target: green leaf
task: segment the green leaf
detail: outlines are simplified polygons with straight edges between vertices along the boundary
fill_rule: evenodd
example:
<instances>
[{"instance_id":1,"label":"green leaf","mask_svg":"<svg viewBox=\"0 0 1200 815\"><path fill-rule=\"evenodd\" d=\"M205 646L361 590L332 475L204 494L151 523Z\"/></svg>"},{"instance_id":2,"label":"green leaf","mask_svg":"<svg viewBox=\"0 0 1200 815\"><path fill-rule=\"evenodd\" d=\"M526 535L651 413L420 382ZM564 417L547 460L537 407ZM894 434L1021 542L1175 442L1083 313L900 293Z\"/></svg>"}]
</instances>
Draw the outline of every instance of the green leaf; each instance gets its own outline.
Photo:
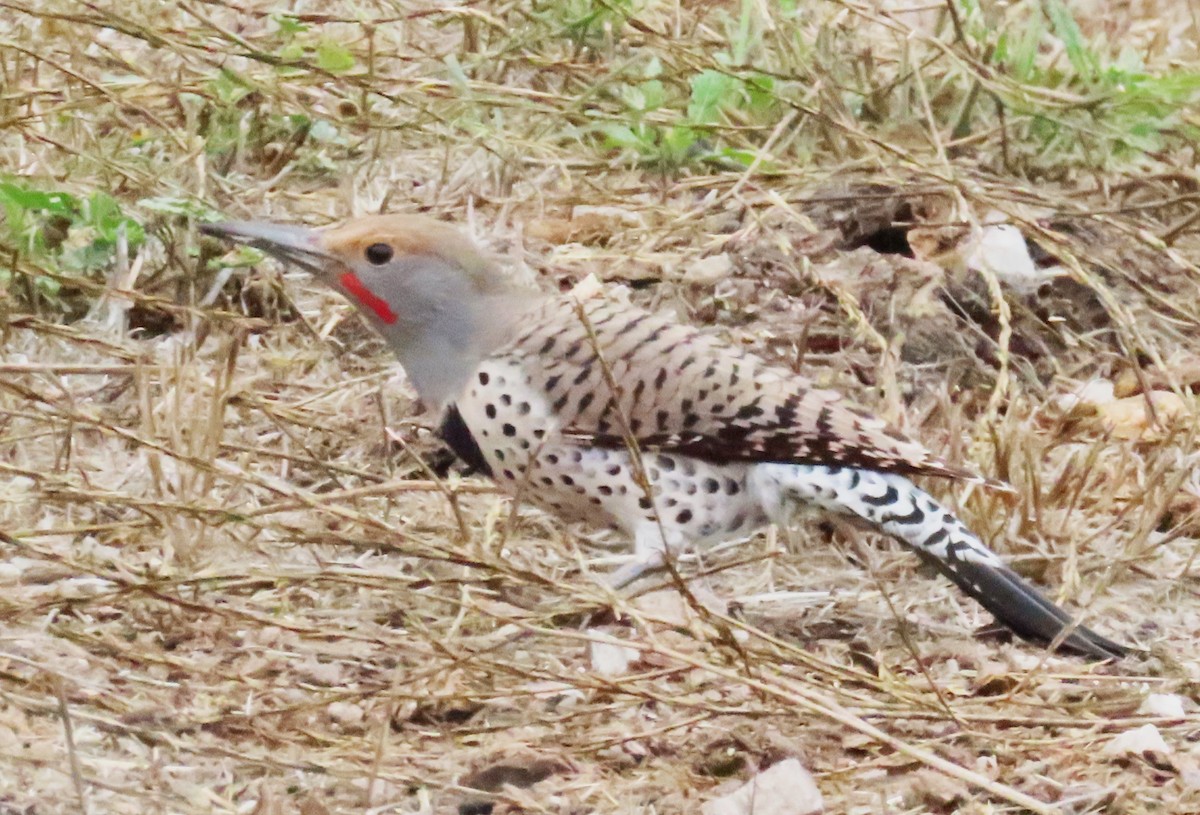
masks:
<instances>
[{"instance_id":1,"label":"green leaf","mask_svg":"<svg viewBox=\"0 0 1200 815\"><path fill-rule=\"evenodd\" d=\"M681 165L696 152L706 152L694 150L700 145L700 137L696 130L685 125L668 128L663 135L660 146L661 155L666 162L673 165Z\"/></svg>"},{"instance_id":2,"label":"green leaf","mask_svg":"<svg viewBox=\"0 0 1200 815\"><path fill-rule=\"evenodd\" d=\"M737 30L732 42L732 60L734 65L740 66L745 65L750 50L752 46L759 44L760 40L753 28L754 16L757 9L755 0L742 0L741 9Z\"/></svg>"},{"instance_id":3,"label":"green leaf","mask_svg":"<svg viewBox=\"0 0 1200 815\"><path fill-rule=\"evenodd\" d=\"M606 146L643 151L650 145L628 125L616 123L602 123L599 127L600 132L604 134Z\"/></svg>"},{"instance_id":4,"label":"green leaf","mask_svg":"<svg viewBox=\"0 0 1200 815\"><path fill-rule=\"evenodd\" d=\"M720 72L709 69L694 76L691 81L691 94L687 114L689 121L696 124L714 124L722 104L735 81L732 77Z\"/></svg>"},{"instance_id":5,"label":"green leaf","mask_svg":"<svg viewBox=\"0 0 1200 815\"><path fill-rule=\"evenodd\" d=\"M776 101L775 84L774 77L758 74L752 76L745 80L744 85L750 109L756 113L761 114L769 110Z\"/></svg>"},{"instance_id":6,"label":"green leaf","mask_svg":"<svg viewBox=\"0 0 1200 815\"><path fill-rule=\"evenodd\" d=\"M300 62L304 56L304 46L301 42L293 41L285 45L279 50L278 55L279 59L287 63L291 63ZM279 71L288 71L295 72L297 69L291 66L279 66Z\"/></svg>"},{"instance_id":7,"label":"green leaf","mask_svg":"<svg viewBox=\"0 0 1200 815\"><path fill-rule=\"evenodd\" d=\"M209 86L213 94L221 102L227 105L235 104L251 92L250 86L232 71L222 68L214 79L210 81Z\"/></svg>"},{"instance_id":8,"label":"green leaf","mask_svg":"<svg viewBox=\"0 0 1200 815\"><path fill-rule=\"evenodd\" d=\"M310 27L298 19L294 17L284 14L276 14L271 16L279 27L280 33L286 37L294 37L296 34L308 31Z\"/></svg>"},{"instance_id":9,"label":"green leaf","mask_svg":"<svg viewBox=\"0 0 1200 815\"><path fill-rule=\"evenodd\" d=\"M653 79L641 83L640 88L642 94L644 98L644 110L649 111L653 111L663 107L666 101L666 90L661 80Z\"/></svg>"},{"instance_id":10,"label":"green leaf","mask_svg":"<svg viewBox=\"0 0 1200 815\"><path fill-rule=\"evenodd\" d=\"M0 199L6 204L19 209L73 217L78 213L79 207L78 201L72 195L62 192L45 192L29 189L9 182L0 182Z\"/></svg>"},{"instance_id":11,"label":"green leaf","mask_svg":"<svg viewBox=\"0 0 1200 815\"><path fill-rule=\"evenodd\" d=\"M262 251L245 245L238 245L220 258L214 258L209 261L209 268L213 269L228 268L240 268L254 266L266 259L266 255Z\"/></svg>"},{"instance_id":12,"label":"green leaf","mask_svg":"<svg viewBox=\"0 0 1200 815\"><path fill-rule=\"evenodd\" d=\"M756 151L742 149L730 148L725 148L720 151L720 155L729 160L748 167L753 163L757 156ZM765 168L760 163L760 171Z\"/></svg>"},{"instance_id":13,"label":"green leaf","mask_svg":"<svg viewBox=\"0 0 1200 815\"><path fill-rule=\"evenodd\" d=\"M346 47L330 39L323 39L316 48L316 63L319 68L330 73L337 74L348 72L355 66L356 62L354 57Z\"/></svg>"},{"instance_id":14,"label":"green leaf","mask_svg":"<svg viewBox=\"0 0 1200 815\"><path fill-rule=\"evenodd\" d=\"M1088 78L1094 77L1098 67L1096 55L1089 50L1079 27L1070 11L1061 0L1045 0L1045 7L1056 35L1063 41L1071 65L1077 73Z\"/></svg>"}]
</instances>

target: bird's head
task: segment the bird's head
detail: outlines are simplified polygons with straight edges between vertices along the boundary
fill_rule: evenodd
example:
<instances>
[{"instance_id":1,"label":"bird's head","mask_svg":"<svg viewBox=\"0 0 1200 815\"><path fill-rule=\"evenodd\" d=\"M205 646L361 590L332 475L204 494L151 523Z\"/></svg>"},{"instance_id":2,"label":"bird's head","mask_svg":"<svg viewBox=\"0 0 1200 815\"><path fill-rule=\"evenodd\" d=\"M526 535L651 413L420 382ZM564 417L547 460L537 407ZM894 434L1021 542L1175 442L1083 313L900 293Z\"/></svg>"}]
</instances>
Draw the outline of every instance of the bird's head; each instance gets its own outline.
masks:
<instances>
[{"instance_id":1,"label":"bird's head","mask_svg":"<svg viewBox=\"0 0 1200 815\"><path fill-rule=\"evenodd\" d=\"M388 341L423 397L439 403L454 397L457 379L467 377L485 352L503 339L504 332L534 300L532 294L515 290L491 261L478 251L458 229L421 215L377 215L357 218L340 225L317 229L259 221L234 221L200 226L203 233L256 247L281 260L298 266L345 295Z\"/></svg>"}]
</instances>

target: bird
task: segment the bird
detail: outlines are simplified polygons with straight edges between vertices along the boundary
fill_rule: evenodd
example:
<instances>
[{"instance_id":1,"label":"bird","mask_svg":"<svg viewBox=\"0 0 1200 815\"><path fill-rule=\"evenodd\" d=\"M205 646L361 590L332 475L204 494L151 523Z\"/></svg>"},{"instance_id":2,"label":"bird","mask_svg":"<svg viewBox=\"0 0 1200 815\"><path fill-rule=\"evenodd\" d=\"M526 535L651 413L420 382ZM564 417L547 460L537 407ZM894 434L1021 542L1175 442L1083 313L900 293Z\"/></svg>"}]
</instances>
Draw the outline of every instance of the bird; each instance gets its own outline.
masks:
<instances>
[{"instance_id":1,"label":"bird","mask_svg":"<svg viewBox=\"0 0 1200 815\"><path fill-rule=\"evenodd\" d=\"M251 246L310 273L350 301L388 343L422 402L441 413L440 435L458 456L519 500L567 520L615 529L632 540L635 558L611 576L611 586L625 586L680 551L746 537L771 524L786 524L800 508L848 518L897 540L980 604L1021 638L1099 660L1124 657L1130 649L1074 621L1070 615L1009 567L949 509L910 479L927 476L980 483L988 480L944 461L914 439L851 402L847 397L685 321L599 295L584 298L518 285L455 226L423 215L378 214L319 228L265 221L229 221L200 225L206 235Z\"/></svg>"}]
</instances>

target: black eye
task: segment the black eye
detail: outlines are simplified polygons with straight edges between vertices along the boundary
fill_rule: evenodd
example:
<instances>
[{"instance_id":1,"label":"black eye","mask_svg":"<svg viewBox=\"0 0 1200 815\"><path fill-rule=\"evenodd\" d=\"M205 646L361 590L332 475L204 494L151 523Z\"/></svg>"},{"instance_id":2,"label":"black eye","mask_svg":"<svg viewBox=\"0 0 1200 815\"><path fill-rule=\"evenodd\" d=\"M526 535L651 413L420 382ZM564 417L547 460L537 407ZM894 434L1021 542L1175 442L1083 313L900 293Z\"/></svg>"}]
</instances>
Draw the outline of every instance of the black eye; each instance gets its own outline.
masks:
<instances>
[{"instance_id":1,"label":"black eye","mask_svg":"<svg viewBox=\"0 0 1200 815\"><path fill-rule=\"evenodd\" d=\"M394 250L389 244L383 243L374 243L367 247L365 251L365 257L372 265L381 265L386 263L391 260L394 255Z\"/></svg>"}]
</instances>

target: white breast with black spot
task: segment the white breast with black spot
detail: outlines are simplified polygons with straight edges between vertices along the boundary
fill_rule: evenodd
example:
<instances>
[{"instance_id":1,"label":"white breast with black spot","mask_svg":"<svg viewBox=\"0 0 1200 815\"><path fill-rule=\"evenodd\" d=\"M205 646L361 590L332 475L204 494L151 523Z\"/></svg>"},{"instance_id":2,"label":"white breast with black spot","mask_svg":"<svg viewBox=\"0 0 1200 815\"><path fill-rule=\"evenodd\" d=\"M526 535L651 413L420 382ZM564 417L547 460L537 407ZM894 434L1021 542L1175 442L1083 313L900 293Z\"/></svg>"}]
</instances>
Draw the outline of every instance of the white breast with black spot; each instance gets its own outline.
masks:
<instances>
[{"instance_id":1,"label":"white breast with black spot","mask_svg":"<svg viewBox=\"0 0 1200 815\"><path fill-rule=\"evenodd\" d=\"M767 517L746 483L747 466L741 463L715 464L680 455L643 453L643 465L653 496L653 509L627 449L594 447L561 442L558 420L546 398L531 385L532 379L518 359L486 359L457 403L460 413L483 453L496 481L514 496L570 520L617 527L633 537L648 520L662 527L668 546L705 545L747 535L767 523Z\"/></svg>"}]
</instances>

